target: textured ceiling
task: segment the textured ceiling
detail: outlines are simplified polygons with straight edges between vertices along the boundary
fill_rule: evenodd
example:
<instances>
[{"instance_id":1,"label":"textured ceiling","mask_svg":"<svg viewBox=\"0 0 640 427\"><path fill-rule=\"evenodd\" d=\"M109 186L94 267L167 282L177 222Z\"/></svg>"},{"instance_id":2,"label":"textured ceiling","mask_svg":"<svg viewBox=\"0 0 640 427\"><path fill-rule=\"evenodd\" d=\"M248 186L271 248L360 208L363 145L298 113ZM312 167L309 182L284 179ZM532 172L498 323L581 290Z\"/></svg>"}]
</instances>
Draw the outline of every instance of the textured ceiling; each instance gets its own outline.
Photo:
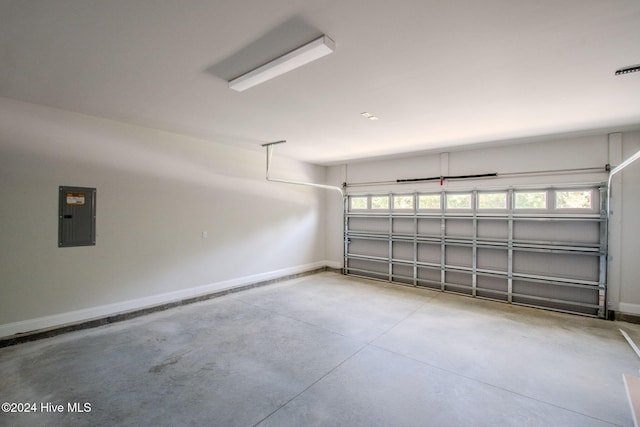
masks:
<instances>
[{"instance_id":1,"label":"textured ceiling","mask_svg":"<svg viewBox=\"0 0 640 427\"><path fill-rule=\"evenodd\" d=\"M0 96L185 134L217 142L259 149L262 143L284 139L289 143L278 146L278 153L317 164L427 150L445 150L468 144L595 130L613 131L640 125L640 73L614 76L616 68L640 63L640 0L550 0L528 1L498 0L383 0L312 1L304 0L163 1L149 0L0 0ZM335 53L242 93L229 90L226 81L324 33L336 42ZM381 118L377 121L366 120L359 114L366 111Z\"/></svg>"}]
</instances>

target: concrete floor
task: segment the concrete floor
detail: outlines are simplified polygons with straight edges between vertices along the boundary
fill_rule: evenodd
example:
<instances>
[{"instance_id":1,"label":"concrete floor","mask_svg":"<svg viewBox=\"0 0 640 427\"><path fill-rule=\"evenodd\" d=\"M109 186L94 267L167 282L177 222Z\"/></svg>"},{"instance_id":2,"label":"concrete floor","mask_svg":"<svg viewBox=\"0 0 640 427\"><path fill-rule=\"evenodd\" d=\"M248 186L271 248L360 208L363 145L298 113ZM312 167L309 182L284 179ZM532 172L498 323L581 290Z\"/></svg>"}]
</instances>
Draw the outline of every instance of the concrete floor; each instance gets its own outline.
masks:
<instances>
[{"instance_id":1,"label":"concrete floor","mask_svg":"<svg viewBox=\"0 0 640 427\"><path fill-rule=\"evenodd\" d=\"M50 425L114 425L167 426L184 425L243 426L629 426L633 425L621 375L627 373L638 375L640 361L617 330L622 327L640 344L640 326L561 314L323 273L246 291L110 325L0 349L0 402L37 403L38 413L0 414L0 425L21 426ZM91 404L91 412L69 413L68 403ZM43 412L42 404L64 405L64 413Z\"/></svg>"}]
</instances>

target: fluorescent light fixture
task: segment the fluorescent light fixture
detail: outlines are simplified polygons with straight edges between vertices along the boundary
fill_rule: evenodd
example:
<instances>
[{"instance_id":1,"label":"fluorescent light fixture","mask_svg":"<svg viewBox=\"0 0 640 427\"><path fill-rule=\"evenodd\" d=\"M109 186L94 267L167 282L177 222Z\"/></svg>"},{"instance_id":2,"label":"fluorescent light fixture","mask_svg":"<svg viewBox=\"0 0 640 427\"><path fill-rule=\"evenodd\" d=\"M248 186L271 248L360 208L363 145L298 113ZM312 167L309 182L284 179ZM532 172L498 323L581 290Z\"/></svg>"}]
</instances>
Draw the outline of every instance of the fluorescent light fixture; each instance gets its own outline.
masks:
<instances>
[{"instance_id":1,"label":"fluorescent light fixture","mask_svg":"<svg viewBox=\"0 0 640 427\"><path fill-rule=\"evenodd\" d=\"M328 37L324 35L247 73L229 81L229 88L234 90L240 92L290 71L329 54L333 52L336 44Z\"/></svg>"}]
</instances>

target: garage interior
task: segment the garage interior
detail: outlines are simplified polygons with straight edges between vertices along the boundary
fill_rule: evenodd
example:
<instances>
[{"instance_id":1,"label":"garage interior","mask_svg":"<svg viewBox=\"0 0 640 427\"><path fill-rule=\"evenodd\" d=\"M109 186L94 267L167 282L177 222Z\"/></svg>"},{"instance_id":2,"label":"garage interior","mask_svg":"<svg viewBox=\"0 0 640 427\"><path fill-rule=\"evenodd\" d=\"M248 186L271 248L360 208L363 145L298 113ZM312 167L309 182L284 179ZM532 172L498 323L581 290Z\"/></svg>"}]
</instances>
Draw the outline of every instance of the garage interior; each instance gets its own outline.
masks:
<instances>
[{"instance_id":1,"label":"garage interior","mask_svg":"<svg viewBox=\"0 0 640 427\"><path fill-rule=\"evenodd\" d=\"M640 4L634 0L515 4L505 1L301 2L296 0L180 2L37 1L0 0L0 375L0 401L17 404L0 418L7 425L532 425L634 425L633 386L640 364L632 344L640 341L640 228L639 213L640 154Z\"/></svg>"}]
</instances>

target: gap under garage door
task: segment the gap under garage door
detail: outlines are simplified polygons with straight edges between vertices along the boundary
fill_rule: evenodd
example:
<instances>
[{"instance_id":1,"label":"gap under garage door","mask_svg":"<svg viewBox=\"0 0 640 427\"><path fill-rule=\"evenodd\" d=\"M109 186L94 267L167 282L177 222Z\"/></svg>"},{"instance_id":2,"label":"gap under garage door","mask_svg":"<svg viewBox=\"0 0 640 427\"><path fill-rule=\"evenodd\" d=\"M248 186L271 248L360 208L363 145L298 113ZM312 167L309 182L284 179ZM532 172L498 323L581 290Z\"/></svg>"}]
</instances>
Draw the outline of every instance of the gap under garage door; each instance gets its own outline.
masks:
<instances>
[{"instance_id":1,"label":"gap under garage door","mask_svg":"<svg viewBox=\"0 0 640 427\"><path fill-rule=\"evenodd\" d=\"M350 194L345 198L344 239L344 266L346 274L517 304L604 318L606 314L606 255L607 251L606 184L586 184L582 186L530 188L481 189L432 192Z\"/></svg>"}]
</instances>

